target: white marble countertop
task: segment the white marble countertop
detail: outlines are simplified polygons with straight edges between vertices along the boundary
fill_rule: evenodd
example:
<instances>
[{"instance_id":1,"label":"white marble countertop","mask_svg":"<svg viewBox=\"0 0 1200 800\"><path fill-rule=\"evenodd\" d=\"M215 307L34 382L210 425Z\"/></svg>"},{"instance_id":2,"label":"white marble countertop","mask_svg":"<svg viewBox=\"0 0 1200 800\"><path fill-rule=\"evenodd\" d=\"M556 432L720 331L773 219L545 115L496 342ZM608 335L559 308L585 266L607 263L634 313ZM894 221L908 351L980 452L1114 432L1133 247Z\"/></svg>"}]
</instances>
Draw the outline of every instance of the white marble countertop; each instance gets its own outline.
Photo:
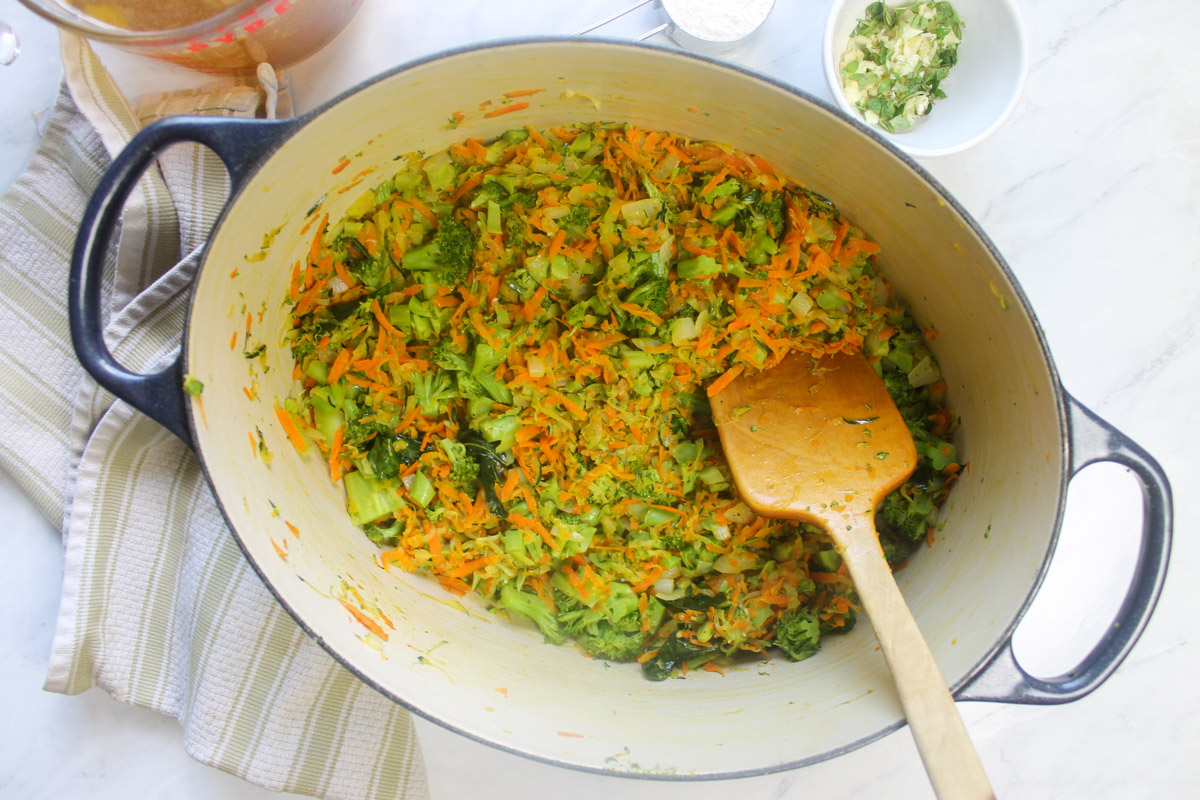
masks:
<instances>
[{"instance_id":1,"label":"white marble countertop","mask_svg":"<svg viewBox=\"0 0 1200 800\"><path fill-rule=\"evenodd\" d=\"M1191 491L1200 436L1185 417L1185 404L1200 388L1200 100L1200 74L1185 67L1200 16L1192 0L1060 0L1054 3L1018 0L1030 35L1032 73L1015 116L993 137L965 153L923 162L983 226L1009 262L1043 325L1064 385L1082 402L1147 449L1164 465L1175 490L1177 533L1170 574L1156 613L1132 655L1100 689L1073 704L1047 707L965 703L960 708L999 797L1200 797L1199 591L1191 586L1190 568L1200 568L1200 546L1191 534L1200 522L1200 505ZM99 689L68 698L41 691L57 606L61 569L60 535L0 478L0 509L8 552L0 567L0 709L0 797L261 798L273 794L188 759L176 721L114 702ZM837 759L796 771L730 782L660 783L581 774L507 755L420 721L434 800L465 797L696 800L711 798L930 797L931 792L906 729ZM1048 676L1067 670L1096 642L1120 602L1137 550L1141 497L1133 477L1120 466L1087 468L1071 485L1062 540L1042 592L1017 634L1017 655L1033 673ZM534 33L567 34L626 5L628 0L583 0L567 3L457 1L435 5L370 0L335 43L290 71L297 107L305 111L382 69L466 41ZM0 188L16 178L39 136L38 124L57 84L56 33L12 0L0 0L0 17L16 27L24 48L15 65L0 68ZM818 53L829 0L779 0L762 38L735 59L827 99ZM103 48L97 48L130 96L197 83L197 76ZM661 14L652 4L605 30L605 34L634 37L658 24Z\"/></svg>"}]
</instances>

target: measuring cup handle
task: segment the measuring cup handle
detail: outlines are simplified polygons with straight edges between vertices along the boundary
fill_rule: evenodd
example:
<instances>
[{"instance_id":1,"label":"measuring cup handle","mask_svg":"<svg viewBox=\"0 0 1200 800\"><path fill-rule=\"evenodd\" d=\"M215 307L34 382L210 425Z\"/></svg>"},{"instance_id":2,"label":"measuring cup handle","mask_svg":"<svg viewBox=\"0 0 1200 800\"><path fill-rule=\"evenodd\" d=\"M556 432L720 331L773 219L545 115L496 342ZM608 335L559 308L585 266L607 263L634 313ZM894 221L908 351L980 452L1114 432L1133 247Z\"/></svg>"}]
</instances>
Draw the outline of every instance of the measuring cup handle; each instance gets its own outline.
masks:
<instances>
[{"instance_id":1,"label":"measuring cup handle","mask_svg":"<svg viewBox=\"0 0 1200 800\"><path fill-rule=\"evenodd\" d=\"M109 167L87 205L76 240L69 275L68 308L71 334L75 352L84 368L101 386L160 423L191 447L193 443L188 421L186 396L183 390L182 350L163 370L146 376L123 367L112 355L104 341L101 301L102 273L107 251L126 201L141 176L167 146L187 141L207 146L218 154L230 173L231 193L235 193L255 170L264 155L272 150L298 122L196 117L170 117L147 126L135 136Z\"/></svg>"},{"instance_id":2,"label":"measuring cup handle","mask_svg":"<svg viewBox=\"0 0 1200 800\"><path fill-rule=\"evenodd\" d=\"M1131 584L1113 622L1090 653L1072 670L1053 678L1037 678L1026 672L1017 661L1010 638L995 655L955 696L960 700L978 700L1030 704L1061 704L1079 699L1099 687L1118 667L1134 646L1149 620L1165 581L1172 537L1173 511L1171 490L1165 473L1155 459L1139 446L1070 396L1066 395L1070 474L1072 478L1086 466L1100 461L1114 462L1128 467L1141 481L1143 496L1143 526L1139 554Z\"/></svg>"}]
</instances>

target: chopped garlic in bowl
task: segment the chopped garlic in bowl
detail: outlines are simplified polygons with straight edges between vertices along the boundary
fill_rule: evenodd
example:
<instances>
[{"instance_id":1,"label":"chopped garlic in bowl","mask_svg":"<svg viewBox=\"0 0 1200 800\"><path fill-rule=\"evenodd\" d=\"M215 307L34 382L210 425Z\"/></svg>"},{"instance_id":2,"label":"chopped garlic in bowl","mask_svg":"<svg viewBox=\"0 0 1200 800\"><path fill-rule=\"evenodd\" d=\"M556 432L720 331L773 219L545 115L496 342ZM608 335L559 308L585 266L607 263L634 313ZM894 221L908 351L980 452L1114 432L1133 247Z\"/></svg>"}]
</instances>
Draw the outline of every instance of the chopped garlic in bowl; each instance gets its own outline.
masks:
<instances>
[{"instance_id":1,"label":"chopped garlic in bowl","mask_svg":"<svg viewBox=\"0 0 1200 800\"><path fill-rule=\"evenodd\" d=\"M996 131L1017 107L1028 72L1028 43L1015 0L955 0L951 3L922 0L892 0L886 3L863 0L835 0L826 24L822 54L828 87L838 107L902 150L919 157L955 153L980 142Z\"/></svg>"},{"instance_id":2,"label":"chopped garlic in bowl","mask_svg":"<svg viewBox=\"0 0 1200 800\"><path fill-rule=\"evenodd\" d=\"M879 1L868 6L849 39L839 64L845 97L862 115L867 122L893 133L905 132L931 111L935 101L946 96L940 85L957 62L957 50L962 38L962 24L953 6L947 2L925 2L905 8L892 8Z\"/></svg>"}]
</instances>

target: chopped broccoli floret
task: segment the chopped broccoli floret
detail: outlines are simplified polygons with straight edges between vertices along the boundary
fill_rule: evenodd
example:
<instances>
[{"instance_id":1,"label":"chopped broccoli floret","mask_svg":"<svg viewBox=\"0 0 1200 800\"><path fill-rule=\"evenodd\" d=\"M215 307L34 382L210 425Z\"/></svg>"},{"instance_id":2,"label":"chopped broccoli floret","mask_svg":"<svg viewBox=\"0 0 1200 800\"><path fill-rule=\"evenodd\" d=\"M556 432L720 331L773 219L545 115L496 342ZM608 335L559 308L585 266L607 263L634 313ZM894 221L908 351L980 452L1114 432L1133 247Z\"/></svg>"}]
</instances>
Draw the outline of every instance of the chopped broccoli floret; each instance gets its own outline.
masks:
<instances>
[{"instance_id":1,"label":"chopped broccoli floret","mask_svg":"<svg viewBox=\"0 0 1200 800\"><path fill-rule=\"evenodd\" d=\"M396 539L403 530L404 526L402 521L397 519L393 519L390 524L385 524L368 523L362 527L366 536L374 543L378 545L382 544L387 541Z\"/></svg>"},{"instance_id":2,"label":"chopped broccoli floret","mask_svg":"<svg viewBox=\"0 0 1200 800\"><path fill-rule=\"evenodd\" d=\"M881 531L879 539L886 561L893 565L902 562L911 555L916 546L914 542L899 539L889 533Z\"/></svg>"},{"instance_id":3,"label":"chopped broccoli floret","mask_svg":"<svg viewBox=\"0 0 1200 800\"><path fill-rule=\"evenodd\" d=\"M776 636L774 643L794 661L803 660L817 653L821 634L819 616L809 608L801 608L781 618L776 625Z\"/></svg>"},{"instance_id":4,"label":"chopped broccoli floret","mask_svg":"<svg viewBox=\"0 0 1200 800\"><path fill-rule=\"evenodd\" d=\"M572 207L566 215L559 220L560 227L566 230L574 240L584 236L591 221L591 211L586 205L577 205Z\"/></svg>"},{"instance_id":5,"label":"chopped broccoli floret","mask_svg":"<svg viewBox=\"0 0 1200 800\"><path fill-rule=\"evenodd\" d=\"M628 632L618 630L607 624L600 624L598 634L582 634L575 637L577 642L584 651L595 657L613 661L633 661L642 653L646 635L639 631Z\"/></svg>"},{"instance_id":6,"label":"chopped broccoli floret","mask_svg":"<svg viewBox=\"0 0 1200 800\"><path fill-rule=\"evenodd\" d=\"M481 383L468 372L455 372L455 380L459 394L466 399L471 400L487 396L487 392Z\"/></svg>"},{"instance_id":7,"label":"chopped broccoli floret","mask_svg":"<svg viewBox=\"0 0 1200 800\"><path fill-rule=\"evenodd\" d=\"M507 348L504 342L497 342L501 345L498 349L487 342L480 341L474 346L471 361L471 373L477 377L493 374L497 366L504 362L507 354Z\"/></svg>"},{"instance_id":8,"label":"chopped broccoli floret","mask_svg":"<svg viewBox=\"0 0 1200 800\"><path fill-rule=\"evenodd\" d=\"M923 390L912 386L905 373L898 370L884 371L883 380L888 392L914 436L929 433L928 405Z\"/></svg>"},{"instance_id":9,"label":"chopped broccoli floret","mask_svg":"<svg viewBox=\"0 0 1200 800\"><path fill-rule=\"evenodd\" d=\"M602 505L615 502L623 493L615 480L609 475L605 473L592 478L588 488L588 497L591 502Z\"/></svg>"},{"instance_id":10,"label":"chopped broccoli floret","mask_svg":"<svg viewBox=\"0 0 1200 800\"><path fill-rule=\"evenodd\" d=\"M633 486L633 491L635 496L644 502L659 505L671 505L674 501L672 495L665 491L664 479L657 469L647 466L637 471Z\"/></svg>"},{"instance_id":11,"label":"chopped broccoli floret","mask_svg":"<svg viewBox=\"0 0 1200 800\"><path fill-rule=\"evenodd\" d=\"M639 305L656 313L661 313L665 310L668 297L670 293L670 282L664 279L654 279L632 290L625 298L625 302Z\"/></svg>"},{"instance_id":12,"label":"chopped broccoli floret","mask_svg":"<svg viewBox=\"0 0 1200 800\"><path fill-rule=\"evenodd\" d=\"M401 265L407 270L432 272L436 280L443 285L453 286L463 283L473 266L474 241L468 227L449 216L440 220L435 235L431 241L406 253L401 260Z\"/></svg>"},{"instance_id":13,"label":"chopped broccoli floret","mask_svg":"<svg viewBox=\"0 0 1200 800\"><path fill-rule=\"evenodd\" d=\"M454 399L455 395L454 383L451 372L443 371L430 373L411 373L413 396L423 415L435 417L445 412L447 403Z\"/></svg>"},{"instance_id":14,"label":"chopped broccoli floret","mask_svg":"<svg viewBox=\"0 0 1200 800\"><path fill-rule=\"evenodd\" d=\"M883 375L885 386L913 435L919 456L927 460L935 470L941 470L956 460L957 455L953 445L938 438L931 433L930 406L927 389L912 386L904 372L897 370L887 370Z\"/></svg>"},{"instance_id":15,"label":"chopped broccoli floret","mask_svg":"<svg viewBox=\"0 0 1200 800\"><path fill-rule=\"evenodd\" d=\"M919 541L925 537L934 507L932 495L909 484L887 495L876 510L877 521L880 516L885 527L900 538L913 542Z\"/></svg>"},{"instance_id":16,"label":"chopped broccoli floret","mask_svg":"<svg viewBox=\"0 0 1200 800\"><path fill-rule=\"evenodd\" d=\"M755 189L743 196L737 210L736 226L739 230L744 241L749 244L745 257L751 265L762 266L769 262L771 256L778 251L778 242L784 237L786 221L783 193L776 192L767 200L759 189Z\"/></svg>"},{"instance_id":17,"label":"chopped broccoli floret","mask_svg":"<svg viewBox=\"0 0 1200 800\"><path fill-rule=\"evenodd\" d=\"M388 264L384 259L371 257L354 238L344 238L341 243L347 248L346 266L351 275L357 278L364 284L373 289L378 289L382 285L387 274L387 268Z\"/></svg>"},{"instance_id":18,"label":"chopped broccoli floret","mask_svg":"<svg viewBox=\"0 0 1200 800\"><path fill-rule=\"evenodd\" d=\"M470 487L478 477L479 473L479 467L477 463L469 459L462 459L454 463L449 476L452 482L461 487Z\"/></svg>"},{"instance_id":19,"label":"chopped broccoli floret","mask_svg":"<svg viewBox=\"0 0 1200 800\"><path fill-rule=\"evenodd\" d=\"M536 192L526 189L514 191L509 198L509 205L517 206L526 210L531 210L537 206L537 196Z\"/></svg>"},{"instance_id":20,"label":"chopped broccoli floret","mask_svg":"<svg viewBox=\"0 0 1200 800\"><path fill-rule=\"evenodd\" d=\"M612 583L609 597L591 608L580 599L571 585L555 574L555 596L558 607L558 620L563 629L572 636L583 650L596 657L616 661L626 661L636 659L642 651L646 635L642 630L637 596L627 584Z\"/></svg>"},{"instance_id":21,"label":"chopped broccoli floret","mask_svg":"<svg viewBox=\"0 0 1200 800\"><path fill-rule=\"evenodd\" d=\"M516 586L510 583L503 586L500 591L499 607L531 619L541 631L546 641L555 644L561 644L566 641L566 637L553 611L548 604L535 594L519 590Z\"/></svg>"},{"instance_id":22,"label":"chopped broccoli floret","mask_svg":"<svg viewBox=\"0 0 1200 800\"><path fill-rule=\"evenodd\" d=\"M784 234L785 226L784 199L782 193L775 193L769 201L759 198L748 206L748 211L755 220L761 220L769 226L769 230L776 238L780 238Z\"/></svg>"},{"instance_id":23,"label":"chopped broccoli floret","mask_svg":"<svg viewBox=\"0 0 1200 800\"><path fill-rule=\"evenodd\" d=\"M471 457L463 443L449 439L444 439L438 444L451 462L450 480L457 486L465 489L473 486L479 477L480 471L480 464Z\"/></svg>"},{"instance_id":24,"label":"chopped broccoli floret","mask_svg":"<svg viewBox=\"0 0 1200 800\"><path fill-rule=\"evenodd\" d=\"M430 353L430 360L439 367L446 370L469 370L469 365L464 353L459 350L450 339L446 339L434 346Z\"/></svg>"}]
</instances>

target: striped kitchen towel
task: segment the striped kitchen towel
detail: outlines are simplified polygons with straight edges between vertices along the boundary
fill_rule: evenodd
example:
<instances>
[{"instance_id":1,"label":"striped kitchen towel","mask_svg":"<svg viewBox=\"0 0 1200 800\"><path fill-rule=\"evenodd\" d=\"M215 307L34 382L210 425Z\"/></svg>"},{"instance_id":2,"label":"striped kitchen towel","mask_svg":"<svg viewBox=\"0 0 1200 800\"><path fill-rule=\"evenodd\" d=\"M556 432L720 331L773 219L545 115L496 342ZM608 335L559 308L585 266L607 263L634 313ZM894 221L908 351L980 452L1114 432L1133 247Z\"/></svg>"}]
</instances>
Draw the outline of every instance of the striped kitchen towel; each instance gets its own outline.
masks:
<instances>
[{"instance_id":1,"label":"striped kitchen towel","mask_svg":"<svg viewBox=\"0 0 1200 800\"><path fill-rule=\"evenodd\" d=\"M268 69L258 85L225 84L147 99L132 109L85 41L63 36L64 83L42 146L24 175L0 199L0 469L64 532L65 562L61 603L45 688L74 695L98 684L122 702L149 707L180 719L189 755L267 788L330 798L428 798L425 770L410 714L356 679L317 646L279 606L242 556L217 509L198 465L187 449L159 426L102 390L84 375L72 352L66 312L67 263L86 201L112 157L142 125L162 115L185 112L254 117L270 106L288 113L286 92L276 96ZM124 211L119 243L111 247L103 279L107 345L124 365L145 372L167 362L179 346L186 296L201 246L228 192L225 171L214 155L197 146L175 146L140 184Z\"/></svg>"}]
</instances>

